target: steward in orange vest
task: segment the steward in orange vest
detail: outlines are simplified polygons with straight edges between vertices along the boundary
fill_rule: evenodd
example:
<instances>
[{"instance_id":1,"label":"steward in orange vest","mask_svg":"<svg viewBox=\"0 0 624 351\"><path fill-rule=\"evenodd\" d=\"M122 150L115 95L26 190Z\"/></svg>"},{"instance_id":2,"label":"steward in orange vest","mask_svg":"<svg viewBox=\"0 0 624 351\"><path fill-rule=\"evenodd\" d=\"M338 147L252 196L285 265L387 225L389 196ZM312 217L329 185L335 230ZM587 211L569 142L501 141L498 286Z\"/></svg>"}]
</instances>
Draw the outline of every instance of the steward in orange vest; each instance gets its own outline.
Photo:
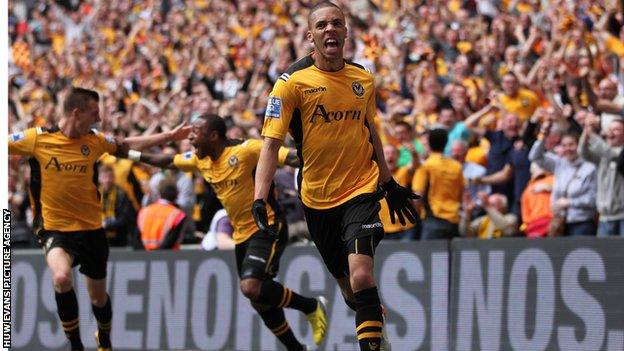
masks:
<instances>
[{"instance_id":1,"label":"steward in orange vest","mask_svg":"<svg viewBox=\"0 0 624 351\"><path fill-rule=\"evenodd\" d=\"M180 246L183 230L187 222L185 212L181 210L174 204L178 194L176 183L165 179L159 186L160 198L157 202L150 205L140 210L138 215L137 222L142 243L146 250L160 250L167 249L178 250Z\"/></svg>"}]
</instances>

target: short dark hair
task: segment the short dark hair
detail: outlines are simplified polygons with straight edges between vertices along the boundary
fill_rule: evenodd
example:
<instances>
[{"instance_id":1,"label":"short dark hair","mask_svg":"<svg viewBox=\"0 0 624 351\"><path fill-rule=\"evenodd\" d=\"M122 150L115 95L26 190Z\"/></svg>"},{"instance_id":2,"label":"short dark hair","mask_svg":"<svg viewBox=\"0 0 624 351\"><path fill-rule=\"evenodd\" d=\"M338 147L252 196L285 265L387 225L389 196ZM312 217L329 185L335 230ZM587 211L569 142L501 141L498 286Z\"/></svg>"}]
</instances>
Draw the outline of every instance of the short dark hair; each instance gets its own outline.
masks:
<instances>
[{"instance_id":1,"label":"short dark hair","mask_svg":"<svg viewBox=\"0 0 624 351\"><path fill-rule=\"evenodd\" d=\"M578 144L580 140L580 136L577 132L573 131L567 131L561 135L561 141L564 138L568 137L573 139Z\"/></svg>"},{"instance_id":2,"label":"short dark hair","mask_svg":"<svg viewBox=\"0 0 624 351\"><path fill-rule=\"evenodd\" d=\"M445 109L454 109L451 101L449 98L445 97L439 103L437 107L437 111L438 113Z\"/></svg>"},{"instance_id":3,"label":"short dark hair","mask_svg":"<svg viewBox=\"0 0 624 351\"><path fill-rule=\"evenodd\" d=\"M159 183L158 190L161 198L170 202L175 203L178 195L178 190L176 182L172 179L164 179Z\"/></svg>"},{"instance_id":4,"label":"short dark hair","mask_svg":"<svg viewBox=\"0 0 624 351\"><path fill-rule=\"evenodd\" d=\"M210 114L204 114L199 117L206 122L205 128L210 131L217 131L218 135L223 139L227 138L226 137L227 128L225 120L217 114L208 113Z\"/></svg>"},{"instance_id":5,"label":"short dark hair","mask_svg":"<svg viewBox=\"0 0 624 351\"><path fill-rule=\"evenodd\" d=\"M481 61L481 59L479 55L473 50L472 50L466 54L468 61L468 63L471 69L474 69L474 66Z\"/></svg>"},{"instance_id":6,"label":"short dark hair","mask_svg":"<svg viewBox=\"0 0 624 351\"><path fill-rule=\"evenodd\" d=\"M431 151L436 152L443 152L448 141L448 133L445 129L437 128L429 131L428 140Z\"/></svg>"},{"instance_id":7,"label":"short dark hair","mask_svg":"<svg viewBox=\"0 0 624 351\"><path fill-rule=\"evenodd\" d=\"M92 100L99 103L99 94L93 90L75 87L71 87L65 98L63 105L63 109L64 113L69 113L76 108L80 110L84 110L88 101Z\"/></svg>"},{"instance_id":8,"label":"short dark hair","mask_svg":"<svg viewBox=\"0 0 624 351\"><path fill-rule=\"evenodd\" d=\"M310 21L312 14L316 12L317 10L328 7L332 7L337 9L341 11L342 14L342 8L330 1L321 1L310 8L310 10L308 14L308 23L310 26Z\"/></svg>"}]
</instances>

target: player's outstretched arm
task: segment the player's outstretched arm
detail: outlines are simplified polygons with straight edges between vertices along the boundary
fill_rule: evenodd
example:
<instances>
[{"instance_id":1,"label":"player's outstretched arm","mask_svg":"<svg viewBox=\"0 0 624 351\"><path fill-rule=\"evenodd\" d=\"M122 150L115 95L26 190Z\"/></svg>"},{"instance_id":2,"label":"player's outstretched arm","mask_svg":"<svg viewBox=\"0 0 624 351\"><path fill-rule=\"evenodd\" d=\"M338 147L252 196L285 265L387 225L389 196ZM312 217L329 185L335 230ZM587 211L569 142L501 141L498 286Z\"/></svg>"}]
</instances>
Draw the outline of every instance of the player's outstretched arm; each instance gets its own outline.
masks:
<instances>
[{"instance_id":1,"label":"player's outstretched arm","mask_svg":"<svg viewBox=\"0 0 624 351\"><path fill-rule=\"evenodd\" d=\"M169 131L147 136L128 137L122 141L127 144L128 148L134 150L142 150L153 146L160 145L170 142L186 139L190 132L192 127L185 124L187 123L182 123L175 128Z\"/></svg>"},{"instance_id":2,"label":"player's outstretched arm","mask_svg":"<svg viewBox=\"0 0 624 351\"><path fill-rule=\"evenodd\" d=\"M128 150L128 144L122 141L117 140L117 147L114 156L121 158L126 158L131 160L135 162L142 162L154 166L161 168L169 168L171 169L175 167L174 162L175 155L143 153L137 150Z\"/></svg>"},{"instance_id":3,"label":"player's outstretched arm","mask_svg":"<svg viewBox=\"0 0 624 351\"><path fill-rule=\"evenodd\" d=\"M134 161L138 162L142 162L156 167L163 168L167 168L171 169L175 168L174 163L174 155L157 154L145 153L139 152L135 150L130 150L128 154L128 158Z\"/></svg>"}]
</instances>

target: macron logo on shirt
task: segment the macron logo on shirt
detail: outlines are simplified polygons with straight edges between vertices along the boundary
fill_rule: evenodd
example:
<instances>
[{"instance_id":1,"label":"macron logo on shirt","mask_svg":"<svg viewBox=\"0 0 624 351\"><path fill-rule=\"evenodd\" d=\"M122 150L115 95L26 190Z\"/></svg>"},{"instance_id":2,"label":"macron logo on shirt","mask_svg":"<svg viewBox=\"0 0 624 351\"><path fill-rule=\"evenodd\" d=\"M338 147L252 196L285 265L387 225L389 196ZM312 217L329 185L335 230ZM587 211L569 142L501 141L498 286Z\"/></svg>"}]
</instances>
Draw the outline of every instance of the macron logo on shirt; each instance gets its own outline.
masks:
<instances>
[{"instance_id":1,"label":"macron logo on shirt","mask_svg":"<svg viewBox=\"0 0 624 351\"><path fill-rule=\"evenodd\" d=\"M272 118L280 118L281 112L281 99L277 97L271 96L268 101L265 117Z\"/></svg>"}]
</instances>

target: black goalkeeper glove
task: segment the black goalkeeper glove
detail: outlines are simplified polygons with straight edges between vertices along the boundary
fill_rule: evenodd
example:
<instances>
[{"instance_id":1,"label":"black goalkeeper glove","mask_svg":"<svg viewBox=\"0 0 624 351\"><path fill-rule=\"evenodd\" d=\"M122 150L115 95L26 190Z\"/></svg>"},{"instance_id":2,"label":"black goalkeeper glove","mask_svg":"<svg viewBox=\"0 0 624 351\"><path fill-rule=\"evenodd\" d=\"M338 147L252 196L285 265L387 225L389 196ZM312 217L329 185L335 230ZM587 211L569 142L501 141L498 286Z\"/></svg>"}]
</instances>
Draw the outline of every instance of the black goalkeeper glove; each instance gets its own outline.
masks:
<instances>
[{"instance_id":1,"label":"black goalkeeper glove","mask_svg":"<svg viewBox=\"0 0 624 351\"><path fill-rule=\"evenodd\" d=\"M262 231L266 232L271 236L276 238L279 237L278 233L271 229L268 223L268 217L267 213L266 204L262 199L258 199L253 202L251 211L255 222L258 228Z\"/></svg>"},{"instance_id":2,"label":"black goalkeeper glove","mask_svg":"<svg viewBox=\"0 0 624 351\"><path fill-rule=\"evenodd\" d=\"M418 212L414 207L410 200L420 199L422 197L409 189L400 185L393 179L392 179L381 186L386 193L385 197L389 208L390 217L392 224L396 223L395 215L401 224L402 225L406 225L405 216L411 223L415 223L418 216Z\"/></svg>"}]
</instances>

